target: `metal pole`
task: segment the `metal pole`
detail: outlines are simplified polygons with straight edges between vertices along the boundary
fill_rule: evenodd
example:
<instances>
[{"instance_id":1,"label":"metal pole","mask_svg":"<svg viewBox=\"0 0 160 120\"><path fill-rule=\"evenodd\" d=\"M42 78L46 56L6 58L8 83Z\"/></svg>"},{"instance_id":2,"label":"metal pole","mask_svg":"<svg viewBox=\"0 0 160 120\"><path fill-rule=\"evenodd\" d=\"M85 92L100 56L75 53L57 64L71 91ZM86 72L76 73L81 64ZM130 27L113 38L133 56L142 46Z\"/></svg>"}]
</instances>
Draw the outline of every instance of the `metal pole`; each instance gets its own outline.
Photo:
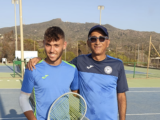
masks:
<instances>
[{"instance_id":1,"label":"metal pole","mask_svg":"<svg viewBox=\"0 0 160 120\"><path fill-rule=\"evenodd\" d=\"M139 61L139 43L138 45L138 63Z\"/></svg>"},{"instance_id":2,"label":"metal pole","mask_svg":"<svg viewBox=\"0 0 160 120\"><path fill-rule=\"evenodd\" d=\"M101 8L100 10L100 26L101 24Z\"/></svg>"},{"instance_id":3,"label":"metal pole","mask_svg":"<svg viewBox=\"0 0 160 120\"><path fill-rule=\"evenodd\" d=\"M35 39L34 41L34 52L35 50Z\"/></svg>"},{"instance_id":4,"label":"metal pole","mask_svg":"<svg viewBox=\"0 0 160 120\"><path fill-rule=\"evenodd\" d=\"M15 14L14 12L15 16L15 50L18 50L17 41L17 32L16 19L16 4L18 4L18 0L12 0L12 4L14 4L14 10Z\"/></svg>"},{"instance_id":5,"label":"metal pole","mask_svg":"<svg viewBox=\"0 0 160 120\"><path fill-rule=\"evenodd\" d=\"M16 41L15 46L15 50L19 50L17 48L17 33L16 20L16 2L14 3L15 13L15 39Z\"/></svg>"},{"instance_id":6,"label":"metal pole","mask_svg":"<svg viewBox=\"0 0 160 120\"><path fill-rule=\"evenodd\" d=\"M65 50L65 62L66 60L66 48Z\"/></svg>"},{"instance_id":7,"label":"metal pole","mask_svg":"<svg viewBox=\"0 0 160 120\"><path fill-rule=\"evenodd\" d=\"M150 56L151 44L151 35L150 37L149 48L148 59L147 72L147 76L146 76L148 79L148 72L150 60Z\"/></svg>"},{"instance_id":8,"label":"metal pole","mask_svg":"<svg viewBox=\"0 0 160 120\"><path fill-rule=\"evenodd\" d=\"M19 0L19 4L20 14L20 30L21 44L21 69L22 79L24 76L24 50L23 37L23 28L22 15L22 0Z\"/></svg>"},{"instance_id":9,"label":"metal pole","mask_svg":"<svg viewBox=\"0 0 160 120\"><path fill-rule=\"evenodd\" d=\"M100 20L99 24L101 25L101 10L105 9L104 8L104 6L98 6L98 8L100 11Z\"/></svg>"},{"instance_id":10,"label":"metal pole","mask_svg":"<svg viewBox=\"0 0 160 120\"><path fill-rule=\"evenodd\" d=\"M136 43L135 45L135 63L136 61Z\"/></svg>"},{"instance_id":11,"label":"metal pole","mask_svg":"<svg viewBox=\"0 0 160 120\"><path fill-rule=\"evenodd\" d=\"M78 55L78 40L77 42L77 57Z\"/></svg>"}]
</instances>

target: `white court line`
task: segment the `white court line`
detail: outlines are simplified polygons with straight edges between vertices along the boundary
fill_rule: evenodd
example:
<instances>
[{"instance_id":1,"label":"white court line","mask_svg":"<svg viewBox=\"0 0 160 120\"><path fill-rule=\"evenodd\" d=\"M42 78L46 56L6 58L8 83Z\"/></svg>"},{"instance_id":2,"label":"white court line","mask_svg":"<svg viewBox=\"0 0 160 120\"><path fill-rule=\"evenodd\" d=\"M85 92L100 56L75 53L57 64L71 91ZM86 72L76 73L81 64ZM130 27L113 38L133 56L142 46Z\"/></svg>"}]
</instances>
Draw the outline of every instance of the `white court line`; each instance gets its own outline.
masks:
<instances>
[{"instance_id":1,"label":"white court line","mask_svg":"<svg viewBox=\"0 0 160 120\"><path fill-rule=\"evenodd\" d=\"M138 115L160 115L160 113L143 113L141 114L125 114L129 116L135 115L133 116Z\"/></svg>"},{"instance_id":2,"label":"white court line","mask_svg":"<svg viewBox=\"0 0 160 120\"><path fill-rule=\"evenodd\" d=\"M8 89L22 89L20 88L0 88L1 89L7 90Z\"/></svg>"},{"instance_id":3,"label":"white court line","mask_svg":"<svg viewBox=\"0 0 160 120\"><path fill-rule=\"evenodd\" d=\"M1 119L28 119L25 117L16 117L18 118L14 117L16 118L0 118Z\"/></svg>"},{"instance_id":4,"label":"white court line","mask_svg":"<svg viewBox=\"0 0 160 120\"><path fill-rule=\"evenodd\" d=\"M160 91L127 91L130 92L160 92Z\"/></svg>"},{"instance_id":5,"label":"white court line","mask_svg":"<svg viewBox=\"0 0 160 120\"><path fill-rule=\"evenodd\" d=\"M136 88L134 89L139 88L145 89L146 88L152 88L150 89L155 88L160 88L160 87L128 87L131 88Z\"/></svg>"}]
</instances>

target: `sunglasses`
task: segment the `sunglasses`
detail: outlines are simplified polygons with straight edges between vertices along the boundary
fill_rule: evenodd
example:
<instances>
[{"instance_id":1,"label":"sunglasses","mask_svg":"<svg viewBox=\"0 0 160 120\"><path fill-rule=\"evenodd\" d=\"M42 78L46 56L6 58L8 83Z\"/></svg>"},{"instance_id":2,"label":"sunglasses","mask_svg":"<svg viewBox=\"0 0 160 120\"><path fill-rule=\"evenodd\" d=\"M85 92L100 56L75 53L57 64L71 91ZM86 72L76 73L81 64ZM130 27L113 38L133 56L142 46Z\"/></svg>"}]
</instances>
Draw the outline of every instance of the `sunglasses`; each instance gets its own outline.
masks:
<instances>
[{"instance_id":1,"label":"sunglasses","mask_svg":"<svg viewBox=\"0 0 160 120\"><path fill-rule=\"evenodd\" d=\"M105 36L101 36L97 37L93 36L91 37L89 37L88 40L90 40L92 42L96 42L97 40L98 38L100 42L104 42L104 41L109 39L109 38Z\"/></svg>"}]
</instances>

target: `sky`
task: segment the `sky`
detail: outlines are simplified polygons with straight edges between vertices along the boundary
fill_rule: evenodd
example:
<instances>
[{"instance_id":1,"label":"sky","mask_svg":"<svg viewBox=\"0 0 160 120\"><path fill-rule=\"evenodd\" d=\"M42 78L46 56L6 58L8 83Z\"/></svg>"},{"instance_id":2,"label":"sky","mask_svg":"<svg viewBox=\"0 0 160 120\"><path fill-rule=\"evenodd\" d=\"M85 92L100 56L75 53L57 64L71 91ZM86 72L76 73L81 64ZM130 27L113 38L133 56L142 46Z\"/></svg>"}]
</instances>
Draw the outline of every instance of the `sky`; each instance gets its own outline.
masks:
<instances>
[{"instance_id":1,"label":"sky","mask_svg":"<svg viewBox=\"0 0 160 120\"><path fill-rule=\"evenodd\" d=\"M62 21L66 22L66 21L70 22L79 23L95 23L99 24L100 12L100 10L98 10L98 5L103 5L105 8L101 12L101 23L102 25L107 24L111 25L114 27L125 30L130 29L138 31L153 31L159 33L160 33L160 0L22 0L22 6L23 24L31 24L44 22L52 20L52 19L61 18ZM0 20L0 28L9 27L11 27L15 25L15 19L14 4L12 4L11 0L0 0L0 9L1 13ZM16 17L17 25L19 25L20 24L19 19L19 6L17 3L16 8Z\"/></svg>"}]
</instances>

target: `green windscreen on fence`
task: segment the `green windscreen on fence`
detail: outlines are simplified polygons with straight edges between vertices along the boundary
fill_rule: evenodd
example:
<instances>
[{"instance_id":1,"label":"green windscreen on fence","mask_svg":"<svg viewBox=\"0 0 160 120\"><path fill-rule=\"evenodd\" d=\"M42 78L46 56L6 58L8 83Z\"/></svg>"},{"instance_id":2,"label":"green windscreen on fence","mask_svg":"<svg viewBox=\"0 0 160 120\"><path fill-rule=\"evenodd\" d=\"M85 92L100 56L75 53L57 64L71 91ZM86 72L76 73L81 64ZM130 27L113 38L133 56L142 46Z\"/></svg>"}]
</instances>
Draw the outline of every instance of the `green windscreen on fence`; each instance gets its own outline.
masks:
<instances>
[{"instance_id":1,"label":"green windscreen on fence","mask_svg":"<svg viewBox=\"0 0 160 120\"><path fill-rule=\"evenodd\" d=\"M148 70L148 77L147 74L147 67L146 65L145 67L146 63L129 62L124 62L124 66L127 79L128 78L148 78L146 77L151 78L160 78L160 69L156 68L151 68L151 66Z\"/></svg>"}]
</instances>

